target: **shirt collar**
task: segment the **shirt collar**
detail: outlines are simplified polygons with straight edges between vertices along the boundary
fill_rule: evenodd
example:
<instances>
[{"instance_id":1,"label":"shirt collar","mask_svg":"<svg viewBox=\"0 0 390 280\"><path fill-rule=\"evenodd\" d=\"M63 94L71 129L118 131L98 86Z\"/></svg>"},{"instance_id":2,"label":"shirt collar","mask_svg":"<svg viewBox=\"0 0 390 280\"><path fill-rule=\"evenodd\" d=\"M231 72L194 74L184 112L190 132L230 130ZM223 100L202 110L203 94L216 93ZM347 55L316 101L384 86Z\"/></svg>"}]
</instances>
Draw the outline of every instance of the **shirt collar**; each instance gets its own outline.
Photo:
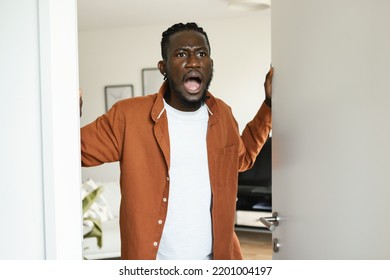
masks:
<instances>
[{"instance_id":1,"label":"shirt collar","mask_svg":"<svg viewBox=\"0 0 390 280\"><path fill-rule=\"evenodd\" d=\"M168 80L164 81L160 88L158 93L154 104L152 108L151 115L152 119L156 122L162 117L165 110L164 104L163 100L164 94L168 86ZM214 113L216 113L217 109L215 99L213 95L210 92L206 92L207 96L205 104L210 115L214 117Z\"/></svg>"}]
</instances>

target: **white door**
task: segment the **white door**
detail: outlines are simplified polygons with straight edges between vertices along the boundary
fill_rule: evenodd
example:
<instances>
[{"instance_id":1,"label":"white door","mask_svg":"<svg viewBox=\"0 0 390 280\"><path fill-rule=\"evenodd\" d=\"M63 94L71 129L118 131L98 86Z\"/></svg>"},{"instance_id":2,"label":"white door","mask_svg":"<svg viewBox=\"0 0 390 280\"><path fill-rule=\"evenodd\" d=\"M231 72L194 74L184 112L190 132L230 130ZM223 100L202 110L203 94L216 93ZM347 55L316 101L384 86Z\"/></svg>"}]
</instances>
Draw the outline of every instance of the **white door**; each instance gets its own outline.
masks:
<instances>
[{"instance_id":1,"label":"white door","mask_svg":"<svg viewBox=\"0 0 390 280\"><path fill-rule=\"evenodd\" d=\"M273 103L273 210L278 212L280 217L279 225L273 233L273 238L279 240L279 252L273 254L273 259L390 259L390 16L390 1L384 0L365 1L361 0L329 0L325 1L301 0L288 1L272 0L272 62L275 69Z\"/></svg>"}]
</instances>

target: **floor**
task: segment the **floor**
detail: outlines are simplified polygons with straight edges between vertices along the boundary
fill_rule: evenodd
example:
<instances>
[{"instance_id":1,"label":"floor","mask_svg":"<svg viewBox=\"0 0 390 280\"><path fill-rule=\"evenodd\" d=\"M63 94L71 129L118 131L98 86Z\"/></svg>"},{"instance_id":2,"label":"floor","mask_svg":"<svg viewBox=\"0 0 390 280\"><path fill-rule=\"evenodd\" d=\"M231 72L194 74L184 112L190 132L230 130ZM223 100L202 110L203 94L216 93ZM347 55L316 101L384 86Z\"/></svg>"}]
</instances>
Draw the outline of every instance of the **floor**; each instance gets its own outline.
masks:
<instances>
[{"instance_id":1,"label":"floor","mask_svg":"<svg viewBox=\"0 0 390 280\"><path fill-rule=\"evenodd\" d=\"M256 232L245 231L237 230L236 233L240 241L241 246L245 261L246 260L272 260L272 234L268 233Z\"/></svg>"}]
</instances>

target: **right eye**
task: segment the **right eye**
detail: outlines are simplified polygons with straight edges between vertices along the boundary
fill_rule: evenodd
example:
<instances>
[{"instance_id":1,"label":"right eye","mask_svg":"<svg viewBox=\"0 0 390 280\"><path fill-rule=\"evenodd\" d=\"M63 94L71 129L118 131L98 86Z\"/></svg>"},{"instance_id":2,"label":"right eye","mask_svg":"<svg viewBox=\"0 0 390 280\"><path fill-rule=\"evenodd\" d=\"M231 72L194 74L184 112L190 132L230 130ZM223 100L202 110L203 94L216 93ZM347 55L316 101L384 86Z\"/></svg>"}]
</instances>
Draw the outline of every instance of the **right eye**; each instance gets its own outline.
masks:
<instances>
[{"instance_id":1,"label":"right eye","mask_svg":"<svg viewBox=\"0 0 390 280\"><path fill-rule=\"evenodd\" d=\"M186 57L186 53L182 52L181 52L177 54L178 55L176 56L181 58Z\"/></svg>"}]
</instances>

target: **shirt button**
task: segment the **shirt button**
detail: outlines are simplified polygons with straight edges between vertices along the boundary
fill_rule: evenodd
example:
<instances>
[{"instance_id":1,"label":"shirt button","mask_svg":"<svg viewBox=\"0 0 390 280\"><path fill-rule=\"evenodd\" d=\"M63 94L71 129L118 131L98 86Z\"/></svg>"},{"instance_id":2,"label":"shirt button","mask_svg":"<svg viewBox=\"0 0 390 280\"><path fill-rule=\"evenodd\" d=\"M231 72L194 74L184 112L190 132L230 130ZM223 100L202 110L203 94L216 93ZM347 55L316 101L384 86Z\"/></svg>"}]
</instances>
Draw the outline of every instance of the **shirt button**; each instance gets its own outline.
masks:
<instances>
[{"instance_id":1,"label":"shirt button","mask_svg":"<svg viewBox=\"0 0 390 280\"><path fill-rule=\"evenodd\" d=\"M163 202L167 202L167 198L163 198Z\"/></svg>"},{"instance_id":2,"label":"shirt button","mask_svg":"<svg viewBox=\"0 0 390 280\"><path fill-rule=\"evenodd\" d=\"M155 247L157 247L158 243L159 242L154 242L153 245Z\"/></svg>"},{"instance_id":3,"label":"shirt button","mask_svg":"<svg viewBox=\"0 0 390 280\"><path fill-rule=\"evenodd\" d=\"M158 220L158 224L162 225L160 224L162 224L162 220Z\"/></svg>"}]
</instances>

